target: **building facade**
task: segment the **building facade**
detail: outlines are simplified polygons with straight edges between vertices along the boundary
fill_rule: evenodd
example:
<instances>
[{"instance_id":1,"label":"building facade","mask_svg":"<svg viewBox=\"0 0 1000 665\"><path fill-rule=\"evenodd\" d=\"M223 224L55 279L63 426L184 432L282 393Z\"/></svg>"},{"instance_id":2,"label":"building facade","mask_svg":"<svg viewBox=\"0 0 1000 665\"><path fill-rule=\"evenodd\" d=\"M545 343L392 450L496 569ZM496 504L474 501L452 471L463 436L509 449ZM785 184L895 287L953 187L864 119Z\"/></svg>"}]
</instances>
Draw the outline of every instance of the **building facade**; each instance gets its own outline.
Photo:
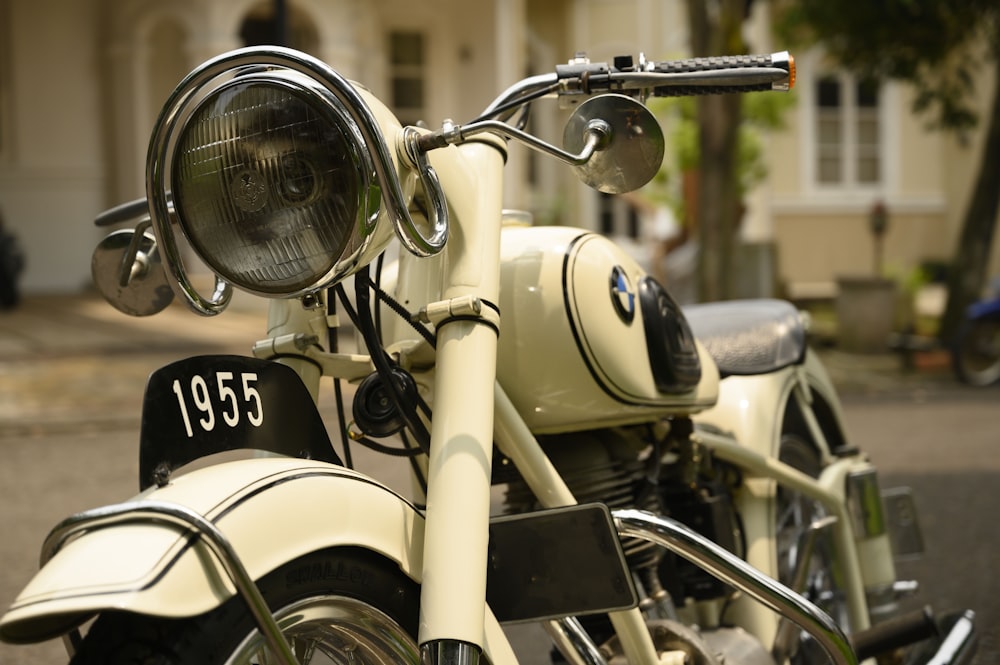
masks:
<instances>
[{"instance_id":1,"label":"building facade","mask_svg":"<svg viewBox=\"0 0 1000 665\"><path fill-rule=\"evenodd\" d=\"M100 210L143 195L145 152L157 111L175 84L195 65L222 51L267 40L274 17L271 0L0 0L0 213L24 245L29 260L22 287L28 293L79 291L89 285L90 250L105 233L90 222ZM749 194L741 233L748 243L771 247L769 267L792 296L832 295L838 276L873 274L874 250L869 224L871 208L880 201L888 212L889 226L883 242L885 269L902 276L923 262L950 260L979 157L980 133L965 144L927 128L909 112L910 90L897 84L859 81L827 65L819 52L799 54L797 105L786 113L785 128L760 135L769 176ZM434 127L447 117L460 122L474 117L496 94L523 76L546 71L581 50L597 61L641 51L649 58L683 57L687 51L685 3L675 0L287 0L289 44L310 52L374 91L408 121L423 120ZM625 237L645 257L653 234L627 202L607 200L577 183L567 168L515 146L509 162L507 206L531 210L538 221L574 224ZM567 112L546 100L532 114L532 130L558 144ZM767 3L757 3L746 34L754 52L781 50L768 33ZM993 252L993 274L1000 272L1000 249ZM984 106L992 91L979 89Z\"/></svg>"}]
</instances>

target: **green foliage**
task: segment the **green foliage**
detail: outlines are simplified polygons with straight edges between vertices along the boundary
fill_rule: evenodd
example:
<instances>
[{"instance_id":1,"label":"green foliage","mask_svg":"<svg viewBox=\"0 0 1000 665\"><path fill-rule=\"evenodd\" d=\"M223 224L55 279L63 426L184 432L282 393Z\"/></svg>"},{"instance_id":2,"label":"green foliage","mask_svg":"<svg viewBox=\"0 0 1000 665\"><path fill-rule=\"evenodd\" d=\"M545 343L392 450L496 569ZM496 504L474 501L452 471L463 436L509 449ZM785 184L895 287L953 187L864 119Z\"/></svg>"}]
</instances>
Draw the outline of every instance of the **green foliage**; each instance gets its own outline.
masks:
<instances>
[{"instance_id":1,"label":"green foliage","mask_svg":"<svg viewBox=\"0 0 1000 665\"><path fill-rule=\"evenodd\" d=\"M649 102L650 107L668 129L667 146L672 157L668 157L647 191L648 198L668 204L683 219L679 180L681 174L694 170L700 163L699 127L696 117L696 99L692 97L654 99ZM784 128L784 113L796 104L795 93L781 94L770 92L741 94L743 121L739 129L737 152L737 170L741 197L767 177L762 136L766 131Z\"/></svg>"},{"instance_id":2,"label":"green foliage","mask_svg":"<svg viewBox=\"0 0 1000 665\"><path fill-rule=\"evenodd\" d=\"M779 4L778 34L784 43L800 46L820 42L839 64L863 77L904 80L916 87L914 110L929 114L933 125L962 132L974 126L977 117L971 106L975 68L981 66L984 59L1000 56L1000 4L995 0L867 0L859 2L832 2L828 0L782 0Z\"/></svg>"}]
</instances>

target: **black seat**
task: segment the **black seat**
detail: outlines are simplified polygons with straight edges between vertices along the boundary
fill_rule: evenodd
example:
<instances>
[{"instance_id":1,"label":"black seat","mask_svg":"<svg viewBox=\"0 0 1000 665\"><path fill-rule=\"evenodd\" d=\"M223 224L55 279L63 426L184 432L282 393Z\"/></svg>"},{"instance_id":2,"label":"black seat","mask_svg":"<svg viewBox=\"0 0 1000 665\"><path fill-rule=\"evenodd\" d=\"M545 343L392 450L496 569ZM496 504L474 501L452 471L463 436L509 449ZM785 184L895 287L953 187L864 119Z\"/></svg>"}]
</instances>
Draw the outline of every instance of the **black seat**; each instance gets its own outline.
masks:
<instances>
[{"instance_id":1,"label":"black seat","mask_svg":"<svg viewBox=\"0 0 1000 665\"><path fill-rule=\"evenodd\" d=\"M801 313L789 302L771 299L729 301L690 305L682 308L695 337L702 342L716 363L722 377L733 375L754 375L772 372L804 361L806 348L806 329Z\"/></svg>"}]
</instances>

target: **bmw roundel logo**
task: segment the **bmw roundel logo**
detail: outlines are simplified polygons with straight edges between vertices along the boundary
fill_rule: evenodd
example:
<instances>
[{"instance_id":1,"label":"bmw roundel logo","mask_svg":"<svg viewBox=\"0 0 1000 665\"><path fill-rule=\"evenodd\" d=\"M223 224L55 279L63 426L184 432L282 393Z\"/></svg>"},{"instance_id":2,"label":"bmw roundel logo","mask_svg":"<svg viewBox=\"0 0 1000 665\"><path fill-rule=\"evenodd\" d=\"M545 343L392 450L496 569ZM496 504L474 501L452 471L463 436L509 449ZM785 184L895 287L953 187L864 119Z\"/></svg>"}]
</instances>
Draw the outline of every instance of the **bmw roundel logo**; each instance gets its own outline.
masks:
<instances>
[{"instance_id":1,"label":"bmw roundel logo","mask_svg":"<svg viewBox=\"0 0 1000 665\"><path fill-rule=\"evenodd\" d=\"M631 324L634 318L636 306L636 295L631 282L622 267L616 265L612 270L610 280L610 290L612 302L619 317L627 324Z\"/></svg>"}]
</instances>

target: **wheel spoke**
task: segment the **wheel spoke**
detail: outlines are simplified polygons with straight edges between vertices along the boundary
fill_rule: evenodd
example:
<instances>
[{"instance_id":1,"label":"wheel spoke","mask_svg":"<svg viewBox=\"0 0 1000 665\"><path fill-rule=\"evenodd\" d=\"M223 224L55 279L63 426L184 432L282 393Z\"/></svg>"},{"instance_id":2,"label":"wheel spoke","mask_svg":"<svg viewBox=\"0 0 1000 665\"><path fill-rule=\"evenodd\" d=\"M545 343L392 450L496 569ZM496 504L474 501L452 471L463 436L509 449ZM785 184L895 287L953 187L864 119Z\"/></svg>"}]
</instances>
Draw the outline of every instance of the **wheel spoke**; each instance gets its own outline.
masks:
<instances>
[{"instance_id":1,"label":"wheel spoke","mask_svg":"<svg viewBox=\"0 0 1000 665\"><path fill-rule=\"evenodd\" d=\"M340 596L322 596L292 604L282 609L276 616L300 665L314 663L334 663L338 665L358 665L387 663L416 662L418 650L414 641L397 623L376 608L351 598ZM273 655L261 646L259 633L254 631L235 652L226 665L274 665Z\"/></svg>"},{"instance_id":2,"label":"wheel spoke","mask_svg":"<svg viewBox=\"0 0 1000 665\"><path fill-rule=\"evenodd\" d=\"M305 639L301 637L295 637L291 641L293 652L299 665L307 665L311 662L316 650L316 642L311 639Z\"/></svg>"}]
</instances>

